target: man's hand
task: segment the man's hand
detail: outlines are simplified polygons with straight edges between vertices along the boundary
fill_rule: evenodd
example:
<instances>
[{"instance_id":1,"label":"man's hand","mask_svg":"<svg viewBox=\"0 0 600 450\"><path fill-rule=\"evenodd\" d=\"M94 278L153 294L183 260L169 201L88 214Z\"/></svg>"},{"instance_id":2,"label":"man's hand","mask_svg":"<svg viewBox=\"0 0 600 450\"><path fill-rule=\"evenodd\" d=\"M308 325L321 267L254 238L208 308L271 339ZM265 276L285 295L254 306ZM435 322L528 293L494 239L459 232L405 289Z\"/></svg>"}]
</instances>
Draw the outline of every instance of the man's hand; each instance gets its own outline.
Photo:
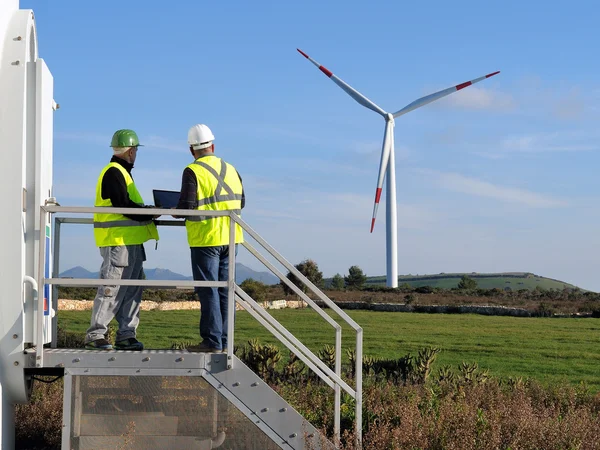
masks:
<instances>
[{"instance_id":1,"label":"man's hand","mask_svg":"<svg viewBox=\"0 0 600 450\"><path fill-rule=\"evenodd\" d=\"M184 218L183 217L175 215L172 215L173 218L178 219ZM176 207L172 207L171 209L177 209Z\"/></svg>"},{"instance_id":2,"label":"man's hand","mask_svg":"<svg viewBox=\"0 0 600 450\"><path fill-rule=\"evenodd\" d=\"M154 205L144 205L143 208L149 208L151 209L158 208ZM152 218L153 220L158 218L162 216L159 214L160 215L156 215L152 216Z\"/></svg>"}]
</instances>

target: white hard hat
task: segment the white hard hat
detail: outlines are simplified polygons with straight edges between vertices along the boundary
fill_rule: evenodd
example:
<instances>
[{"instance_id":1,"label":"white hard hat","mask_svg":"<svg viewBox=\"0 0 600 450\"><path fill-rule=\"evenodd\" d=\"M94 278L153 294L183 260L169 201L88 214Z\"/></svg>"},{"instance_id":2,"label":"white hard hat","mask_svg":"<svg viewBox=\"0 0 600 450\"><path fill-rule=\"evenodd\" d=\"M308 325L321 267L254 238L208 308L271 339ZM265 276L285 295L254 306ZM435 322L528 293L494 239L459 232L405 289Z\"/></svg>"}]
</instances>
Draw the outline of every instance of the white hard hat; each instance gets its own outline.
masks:
<instances>
[{"instance_id":1,"label":"white hard hat","mask_svg":"<svg viewBox=\"0 0 600 450\"><path fill-rule=\"evenodd\" d=\"M189 129L188 134L188 142L194 150L198 150L210 147L212 145L212 141L215 139L213 134L209 127L203 124L196 124Z\"/></svg>"}]
</instances>

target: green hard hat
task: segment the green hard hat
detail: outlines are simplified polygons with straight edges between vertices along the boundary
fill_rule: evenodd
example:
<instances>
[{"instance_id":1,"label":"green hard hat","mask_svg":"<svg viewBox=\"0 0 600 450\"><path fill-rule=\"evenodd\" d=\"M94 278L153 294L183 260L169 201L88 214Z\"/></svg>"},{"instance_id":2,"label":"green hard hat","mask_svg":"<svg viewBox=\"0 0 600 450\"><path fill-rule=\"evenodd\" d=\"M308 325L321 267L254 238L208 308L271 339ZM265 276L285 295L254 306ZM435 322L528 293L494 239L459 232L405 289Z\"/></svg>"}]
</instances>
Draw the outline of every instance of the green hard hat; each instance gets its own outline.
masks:
<instances>
[{"instance_id":1,"label":"green hard hat","mask_svg":"<svg viewBox=\"0 0 600 450\"><path fill-rule=\"evenodd\" d=\"M122 129L116 131L113 135L111 142L111 147L125 147L140 146L138 137L136 133L132 130L128 129Z\"/></svg>"}]
</instances>

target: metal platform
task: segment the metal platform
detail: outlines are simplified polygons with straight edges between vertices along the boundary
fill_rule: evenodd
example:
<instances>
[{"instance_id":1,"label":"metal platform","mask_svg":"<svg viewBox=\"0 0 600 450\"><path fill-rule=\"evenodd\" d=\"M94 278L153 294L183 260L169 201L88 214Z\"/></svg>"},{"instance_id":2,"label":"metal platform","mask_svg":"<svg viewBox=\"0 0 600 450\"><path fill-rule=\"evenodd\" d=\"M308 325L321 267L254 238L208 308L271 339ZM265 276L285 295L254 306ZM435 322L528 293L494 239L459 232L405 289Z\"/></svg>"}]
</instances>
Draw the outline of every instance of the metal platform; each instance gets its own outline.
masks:
<instances>
[{"instance_id":1,"label":"metal platform","mask_svg":"<svg viewBox=\"0 0 600 450\"><path fill-rule=\"evenodd\" d=\"M141 352L56 349L44 349L44 368L64 369L63 448L89 449L118 447L126 444L133 449L170 448L193 449L215 448L216 444L226 443L225 448L263 449L278 448L290 449L335 448L317 430L270 387L234 355L228 370L228 354L195 353L166 350L146 350ZM35 368L35 352L26 355L26 364L31 368Z\"/></svg>"}]
</instances>

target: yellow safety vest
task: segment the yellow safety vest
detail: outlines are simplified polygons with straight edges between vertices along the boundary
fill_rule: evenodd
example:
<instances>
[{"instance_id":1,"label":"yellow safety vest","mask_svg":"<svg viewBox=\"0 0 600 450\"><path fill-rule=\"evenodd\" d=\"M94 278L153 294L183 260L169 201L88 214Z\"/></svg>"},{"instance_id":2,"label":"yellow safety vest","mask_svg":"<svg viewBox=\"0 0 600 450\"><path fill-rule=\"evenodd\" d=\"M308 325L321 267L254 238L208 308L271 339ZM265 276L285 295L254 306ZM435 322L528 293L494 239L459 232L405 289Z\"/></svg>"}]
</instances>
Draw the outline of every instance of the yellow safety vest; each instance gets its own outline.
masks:
<instances>
[{"instance_id":1,"label":"yellow safety vest","mask_svg":"<svg viewBox=\"0 0 600 450\"><path fill-rule=\"evenodd\" d=\"M133 220L121 214L103 214L99 213L94 215L94 235L97 247L132 245L141 244L151 239L160 240L156 226L153 221L147 221L141 222ZM113 206L111 200L102 198L102 180L107 170L114 167L118 169L122 174L125 180L129 197L134 202L140 205L144 204L142 197L137 189L131 176L120 164L112 162L101 171L97 184L95 206L98 207L109 207Z\"/></svg>"},{"instance_id":2,"label":"yellow safety vest","mask_svg":"<svg viewBox=\"0 0 600 450\"><path fill-rule=\"evenodd\" d=\"M187 167L191 169L196 176L198 189L197 194L198 205L196 210L206 210L215 211L232 210L241 216L242 183L237 172L234 167L216 156L210 155L199 158ZM227 216L215 217L198 216L194 217L187 217L186 226L189 247L200 247L229 245L230 220ZM243 232L241 227L236 223L235 238L235 243L243 243Z\"/></svg>"}]
</instances>

